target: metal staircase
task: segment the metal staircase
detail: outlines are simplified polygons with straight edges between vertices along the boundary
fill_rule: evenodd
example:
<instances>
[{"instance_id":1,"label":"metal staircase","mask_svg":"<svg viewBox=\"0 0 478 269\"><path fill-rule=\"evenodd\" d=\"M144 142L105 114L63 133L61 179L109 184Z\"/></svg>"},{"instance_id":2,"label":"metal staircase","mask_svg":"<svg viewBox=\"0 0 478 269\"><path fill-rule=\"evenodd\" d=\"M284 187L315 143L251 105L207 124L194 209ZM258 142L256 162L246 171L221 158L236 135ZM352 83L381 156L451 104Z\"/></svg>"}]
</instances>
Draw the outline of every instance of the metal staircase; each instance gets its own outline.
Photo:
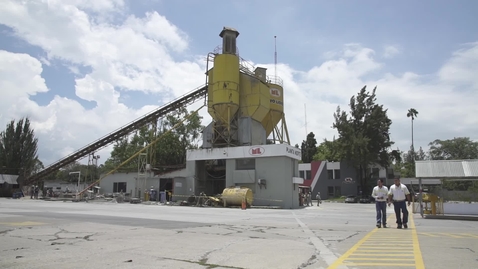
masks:
<instances>
[{"instance_id":1,"label":"metal staircase","mask_svg":"<svg viewBox=\"0 0 478 269\"><path fill-rule=\"evenodd\" d=\"M123 137L144 126L149 123L156 121L160 118L180 108L188 105L207 95L207 86L203 85L190 92L183 95L155 110L139 118L128 124L123 126L107 135L89 144L67 156L55 162L39 172L26 179L24 185L29 185L56 171L60 168L86 156L90 153L105 147Z\"/></svg>"}]
</instances>

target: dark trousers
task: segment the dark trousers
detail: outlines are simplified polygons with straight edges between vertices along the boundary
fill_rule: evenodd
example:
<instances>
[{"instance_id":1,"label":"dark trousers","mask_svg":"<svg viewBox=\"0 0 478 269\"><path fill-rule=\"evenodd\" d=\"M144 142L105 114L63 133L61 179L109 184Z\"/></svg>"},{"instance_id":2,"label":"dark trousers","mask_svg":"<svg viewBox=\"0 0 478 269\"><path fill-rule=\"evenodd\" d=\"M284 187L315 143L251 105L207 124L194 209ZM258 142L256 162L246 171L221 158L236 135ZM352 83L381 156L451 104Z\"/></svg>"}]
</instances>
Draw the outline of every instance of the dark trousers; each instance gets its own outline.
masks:
<instances>
[{"instance_id":1,"label":"dark trousers","mask_svg":"<svg viewBox=\"0 0 478 269\"><path fill-rule=\"evenodd\" d=\"M377 224L383 224L385 227L386 223L386 209L387 205L385 201L377 201L376 204L376 218Z\"/></svg>"},{"instance_id":2,"label":"dark trousers","mask_svg":"<svg viewBox=\"0 0 478 269\"><path fill-rule=\"evenodd\" d=\"M408 222L408 215L409 213L406 205L406 201L398 201L400 202L395 201L393 202L394 206L394 210L396 215L396 219L397 219L396 223L400 226L403 224L407 224ZM403 214L403 219L402 221L401 214L402 212Z\"/></svg>"}]
</instances>

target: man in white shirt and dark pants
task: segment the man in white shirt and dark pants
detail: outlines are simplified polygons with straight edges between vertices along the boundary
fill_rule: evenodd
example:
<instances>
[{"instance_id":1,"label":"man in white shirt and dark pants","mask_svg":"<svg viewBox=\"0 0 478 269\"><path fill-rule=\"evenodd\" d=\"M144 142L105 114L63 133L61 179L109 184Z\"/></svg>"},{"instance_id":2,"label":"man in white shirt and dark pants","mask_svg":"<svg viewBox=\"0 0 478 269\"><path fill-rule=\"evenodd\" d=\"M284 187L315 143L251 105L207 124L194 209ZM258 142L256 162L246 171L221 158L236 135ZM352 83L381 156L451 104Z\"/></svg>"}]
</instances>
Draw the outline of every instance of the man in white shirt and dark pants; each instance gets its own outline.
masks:
<instances>
[{"instance_id":1,"label":"man in white shirt and dark pants","mask_svg":"<svg viewBox=\"0 0 478 269\"><path fill-rule=\"evenodd\" d=\"M403 228L408 228L408 215L409 213L407 207L406 201L408 201L408 206L410 206L411 201L410 197L410 193L408 189L405 185L401 183L399 177L394 179L395 184L391 186L388 194L389 198L388 206L393 200L395 215L396 213L397 225L397 229L401 229L403 224ZM401 217L401 211L403 214L403 220Z\"/></svg>"},{"instance_id":2,"label":"man in white shirt and dark pants","mask_svg":"<svg viewBox=\"0 0 478 269\"><path fill-rule=\"evenodd\" d=\"M387 221L386 212L386 204L388 193L388 188L385 186L383 186L383 179L378 179L377 182L377 186L375 186L372 192L372 196L375 200L376 206L376 225L379 229L383 225L384 228L386 228L386 219Z\"/></svg>"}]
</instances>

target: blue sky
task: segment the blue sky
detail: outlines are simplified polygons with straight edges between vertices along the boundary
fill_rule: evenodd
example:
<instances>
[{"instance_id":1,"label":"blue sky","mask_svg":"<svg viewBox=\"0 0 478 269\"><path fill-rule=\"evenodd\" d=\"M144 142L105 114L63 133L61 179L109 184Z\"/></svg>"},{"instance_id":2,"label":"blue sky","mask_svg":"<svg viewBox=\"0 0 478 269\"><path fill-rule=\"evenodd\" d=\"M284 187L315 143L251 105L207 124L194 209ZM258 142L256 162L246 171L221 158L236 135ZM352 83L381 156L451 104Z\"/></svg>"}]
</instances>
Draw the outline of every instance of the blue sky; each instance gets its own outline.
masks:
<instances>
[{"instance_id":1,"label":"blue sky","mask_svg":"<svg viewBox=\"0 0 478 269\"><path fill-rule=\"evenodd\" d=\"M0 51L5 51L2 64L13 63L0 79L0 94L15 91L16 99L27 98L37 104L22 101L21 105L8 102L0 108L0 122L2 126L12 118L33 115L43 142L39 153L48 163L98 138L157 106L202 84L205 67L201 58L220 44L219 33L223 26L232 26L240 32L238 45L241 56L256 64L267 66L271 72L274 59L274 35L277 39L280 76L286 77L286 108L293 144L300 143L304 136L304 102L308 108L308 131L313 131L319 139L333 137L332 116L337 104L346 109L349 98L365 84L378 87L379 98L389 109L393 121L392 136L402 150L410 145L409 122L405 115L408 107L416 107L420 114L417 120L417 146L426 146L431 140L467 136L476 139L477 123L458 107L463 105L468 113L475 111L469 100L478 97L477 79L468 74L477 68L475 61L478 38L478 2L474 1L280 1L207 1L169 1L75 0L75 5L52 0L47 8L41 0L24 4L11 0L0 11ZM33 89L25 90L24 84L39 71L44 81L32 80ZM445 117L460 122L452 128L438 128ZM134 33L139 39L113 40L121 34ZM14 76L32 66L32 75L28 78ZM18 14L18 7L23 7L26 13ZM62 114L72 115L62 122ZM150 21L151 29L146 30L146 21ZM80 135L86 128L90 135ZM119 111L121 118L111 111ZM431 96L425 104L422 99ZM136 19L132 24L127 17ZM50 143L59 144L53 149ZM112 51L119 54L110 57ZM155 71L147 71L150 65Z\"/></svg>"}]
</instances>

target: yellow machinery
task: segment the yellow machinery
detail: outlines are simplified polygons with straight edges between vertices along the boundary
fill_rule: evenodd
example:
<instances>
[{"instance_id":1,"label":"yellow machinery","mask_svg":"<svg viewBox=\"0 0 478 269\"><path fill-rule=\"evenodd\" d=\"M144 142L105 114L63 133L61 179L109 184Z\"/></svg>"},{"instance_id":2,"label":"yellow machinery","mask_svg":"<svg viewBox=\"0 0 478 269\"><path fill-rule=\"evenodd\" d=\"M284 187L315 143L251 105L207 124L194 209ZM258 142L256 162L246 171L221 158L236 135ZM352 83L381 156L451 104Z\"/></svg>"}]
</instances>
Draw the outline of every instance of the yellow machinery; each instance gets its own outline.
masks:
<instances>
[{"instance_id":1,"label":"yellow machinery","mask_svg":"<svg viewBox=\"0 0 478 269\"><path fill-rule=\"evenodd\" d=\"M240 92L241 96L240 101L240 117L253 117L251 118L261 123L266 116L269 111L270 107L269 94L269 88L265 82L265 76L264 79L259 78L265 74L265 68L257 68L254 76L250 74L244 73L240 73Z\"/></svg>"},{"instance_id":2,"label":"yellow machinery","mask_svg":"<svg viewBox=\"0 0 478 269\"><path fill-rule=\"evenodd\" d=\"M252 205L253 199L253 194L251 189L250 188L242 187L230 187L224 189L221 198L224 203L225 206L241 206L242 202L245 200L248 207Z\"/></svg>"},{"instance_id":3,"label":"yellow machinery","mask_svg":"<svg viewBox=\"0 0 478 269\"><path fill-rule=\"evenodd\" d=\"M438 195L430 193L422 193L422 198L423 214L430 215L444 214L443 205L443 199L438 196ZM413 207L413 213L419 213L420 211L420 206L419 201L414 201Z\"/></svg>"},{"instance_id":4,"label":"yellow machinery","mask_svg":"<svg viewBox=\"0 0 478 269\"><path fill-rule=\"evenodd\" d=\"M233 125L233 121L239 108L239 82L240 78L239 65L239 57L236 52L236 39L239 34L239 32L231 28L224 28L220 35L223 39L222 53L214 55L214 67L207 72L208 78L208 111L213 119L214 123L215 136L219 136L227 145L231 145L233 136L237 130L237 127Z\"/></svg>"},{"instance_id":5,"label":"yellow machinery","mask_svg":"<svg viewBox=\"0 0 478 269\"><path fill-rule=\"evenodd\" d=\"M283 101L284 103L283 90L283 85L282 81L279 77L269 76L268 84L270 88L270 110L265 118L262 123L266 131L267 136L269 136L280 121L283 120L284 116ZM283 140L282 137L278 139Z\"/></svg>"},{"instance_id":6,"label":"yellow machinery","mask_svg":"<svg viewBox=\"0 0 478 269\"><path fill-rule=\"evenodd\" d=\"M212 146L236 146L247 142L240 141L238 132L239 124L239 118L251 118L255 123L250 123L252 132L256 135L262 131L257 129L264 129L266 138L273 134L273 138L281 143L290 143L286 126L283 107L284 99L283 83L280 78L273 76L267 76L265 68L258 67L254 69L239 57L236 47L236 42L239 32L232 28L224 27L220 34L223 40L222 49L208 55L208 62L213 61L214 65L210 70L207 66L208 104L208 112L213 118L212 134L213 138ZM281 127L276 126L282 121Z\"/></svg>"},{"instance_id":7,"label":"yellow machinery","mask_svg":"<svg viewBox=\"0 0 478 269\"><path fill-rule=\"evenodd\" d=\"M211 115L215 121L223 123L229 123L234 115L235 115L239 107L239 59L236 55L230 54L218 54L214 60L214 67L212 71L213 79L209 84L212 92L212 101L211 105L214 113Z\"/></svg>"}]
</instances>

